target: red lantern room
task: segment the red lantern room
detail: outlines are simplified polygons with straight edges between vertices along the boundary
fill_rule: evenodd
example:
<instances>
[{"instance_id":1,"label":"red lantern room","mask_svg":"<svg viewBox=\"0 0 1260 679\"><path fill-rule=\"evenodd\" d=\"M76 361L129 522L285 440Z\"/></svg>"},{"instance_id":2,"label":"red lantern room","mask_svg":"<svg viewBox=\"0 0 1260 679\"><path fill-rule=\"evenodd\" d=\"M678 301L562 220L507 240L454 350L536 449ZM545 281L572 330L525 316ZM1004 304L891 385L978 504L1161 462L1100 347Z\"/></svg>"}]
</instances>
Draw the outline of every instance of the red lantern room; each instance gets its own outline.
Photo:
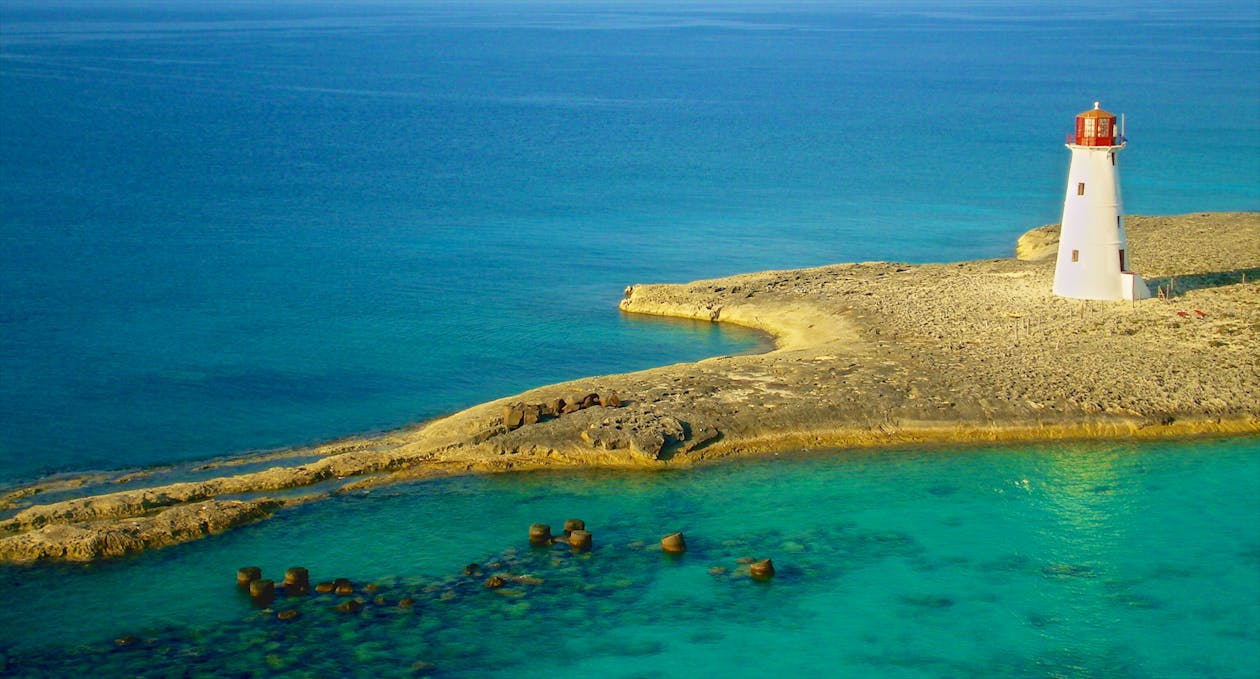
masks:
<instances>
[{"instance_id":1,"label":"red lantern room","mask_svg":"<svg viewBox=\"0 0 1260 679\"><path fill-rule=\"evenodd\" d=\"M1094 109L1078 114L1075 120L1075 134L1068 137L1068 143L1083 146L1115 146L1123 143L1120 132L1116 127L1116 116L1099 108L1099 103L1095 102Z\"/></svg>"}]
</instances>

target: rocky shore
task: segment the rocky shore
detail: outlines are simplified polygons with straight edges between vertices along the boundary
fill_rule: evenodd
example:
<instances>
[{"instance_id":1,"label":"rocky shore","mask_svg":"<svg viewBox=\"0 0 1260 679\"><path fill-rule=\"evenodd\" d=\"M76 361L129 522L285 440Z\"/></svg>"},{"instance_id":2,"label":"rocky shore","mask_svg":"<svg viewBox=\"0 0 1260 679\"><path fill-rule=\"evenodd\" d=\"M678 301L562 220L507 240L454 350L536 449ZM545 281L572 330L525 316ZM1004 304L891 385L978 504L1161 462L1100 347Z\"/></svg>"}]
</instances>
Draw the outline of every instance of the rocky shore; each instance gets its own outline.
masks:
<instances>
[{"instance_id":1,"label":"rocky shore","mask_svg":"<svg viewBox=\"0 0 1260 679\"><path fill-rule=\"evenodd\" d=\"M678 467L728 456L807 449L1077 438L1155 438L1260 432L1260 213L1205 213L1166 217L1126 217L1130 262L1161 297L1137 302L1083 302L1050 295L1058 226L1039 227L1020 237L1015 258L921 265L874 262L748 274L678 285L632 285L619 305L624 312L692 318L759 328L776 338L775 350L552 385L480 405L429 423L382 435L273 454L271 469L233 474L238 465L257 463L258 458L211 463L198 470L210 478L172 483L162 471L55 479L10 490L0 498L0 561L93 560L191 540L265 518L295 503L398 481L439 475L573 466Z\"/></svg>"}]
</instances>

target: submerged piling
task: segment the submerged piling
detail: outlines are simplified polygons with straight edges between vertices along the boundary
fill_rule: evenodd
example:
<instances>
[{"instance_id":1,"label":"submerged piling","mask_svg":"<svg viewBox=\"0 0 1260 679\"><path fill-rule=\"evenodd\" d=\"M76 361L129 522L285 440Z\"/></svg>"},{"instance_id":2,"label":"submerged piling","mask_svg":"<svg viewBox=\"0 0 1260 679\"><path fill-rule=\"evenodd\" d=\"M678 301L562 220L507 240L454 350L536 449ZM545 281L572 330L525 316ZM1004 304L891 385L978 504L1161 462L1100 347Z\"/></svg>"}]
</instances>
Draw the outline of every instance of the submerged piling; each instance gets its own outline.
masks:
<instances>
[{"instance_id":1,"label":"submerged piling","mask_svg":"<svg viewBox=\"0 0 1260 679\"><path fill-rule=\"evenodd\" d=\"M686 545L684 535L680 532L675 532L663 537L660 542L662 550L667 553L674 554L680 554L686 552Z\"/></svg>"},{"instance_id":2,"label":"submerged piling","mask_svg":"<svg viewBox=\"0 0 1260 679\"><path fill-rule=\"evenodd\" d=\"M552 540L550 528L548 524L532 524L529 528L529 541L531 545L549 545Z\"/></svg>"},{"instance_id":3,"label":"submerged piling","mask_svg":"<svg viewBox=\"0 0 1260 679\"><path fill-rule=\"evenodd\" d=\"M750 574L753 579L761 581L766 581L772 578L775 574L775 570L771 559L768 558L763 560L753 562L749 566Z\"/></svg>"},{"instance_id":4,"label":"submerged piling","mask_svg":"<svg viewBox=\"0 0 1260 679\"><path fill-rule=\"evenodd\" d=\"M250 583L261 578L261 568L254 566L239 568L237 572L237 587L244 589L249 589Z\"/></svg>"},{"instance_id":5,"label":"submerged piling","mask_svg":"<svg viewBox=\"0 0 1260 679\"><path fill-rule=\"evenodd\" d=\"M568 542L573 551L578 552L583 552L590 551L593 541L591 533L585 530L574 530L569 536Z\"/></svg>"},{"instance_id":6,"label":"submerged piling","mask_svg":"<svg viewBox=\"0 0 1260 679\"><path fill-rule=\"evenodd\" d=\"M249 583L249 591L252 603L257 606L262 607L268 606L274 601L275 595L275 590L274 581L267 579L257 579Z\"/></svg>"},{"instance_id":7,"label":"submerged piling","mask_svg":"<svg viewBox=\"0 0 1260 679\"><path fill-rule=\"evenodd\" d=\"M289 596L307 595L310 591L309 576L307 569L302 567L293 567L286 570L284 577L283 584L285 594Z\"/></svg>"}]
</instances>

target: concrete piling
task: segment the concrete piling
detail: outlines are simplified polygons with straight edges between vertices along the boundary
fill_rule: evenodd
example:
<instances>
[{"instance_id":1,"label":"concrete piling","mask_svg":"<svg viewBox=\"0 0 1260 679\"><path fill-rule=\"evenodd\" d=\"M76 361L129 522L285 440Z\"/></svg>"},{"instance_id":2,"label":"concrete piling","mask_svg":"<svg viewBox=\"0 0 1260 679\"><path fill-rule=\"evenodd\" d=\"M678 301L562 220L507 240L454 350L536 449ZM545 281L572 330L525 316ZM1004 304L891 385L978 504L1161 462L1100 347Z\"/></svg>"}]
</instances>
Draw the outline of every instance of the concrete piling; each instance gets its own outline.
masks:
<instances>
[{"instance_id":1,"label":"concrete piling","mask_svg":"<svg viewBox=\"0 0 1260 679\"><path fill-rule=\"evenodd\" d=\"M267 579L258 579L250 582L249 587L249 591L252 603L257 606L262 607L268 606L274 601L275 595L275 590L274 581Z\"/></svg>"},{"instance_id":2,"label":"concrete piling","mask_svg":"<svg viewBox=\"0 0 1260 679\"><path fill-rule=\"evenodd\" d=\"M775 574L775 570L771 559L766 559L749 563L750 574L753 579L764 581L771 579Z\"/></svg>"},{"instance_id":3,"label":"concrete piling","mask_svg":"<svg viewBox=\"0 0 1260 679\"><path fill-rule=\"evenodd\" d=\"M552 538L550 528L548 524L532 524L529 528L529 544L538 546L543 545L550 545Z\"/></svg>"},{"instance_id":4,"label":"concrete piling","mask_svg":"<svg viewBox=\"0 0 1260 679\"><path fill-rule=\"evenodd\" d=\"M566 519L564 526L564 533L566 537L571 535L573 531L580 530L585 530L585 525L583 520L579 519Z\"/></svg>"},{"instance_id":5,"label":"concrete piling","mask_svg":"<svg viewBox=\"0 0 1260 679\"><path fill-rule=\"evenodd\" d=\"M244 589L249 588L250 583L261 578L261 568L254 566L239 568L237 572L237 587Z\"/></svg>"},{"instance_id":6,"label":"concrete piling","mask_svg":"<svg viewBox=\"0 0 1260 679\"><path fill-rule=\"evenodd\" d=\"M686 552L686 545L684 535L680 532L675 532L661 538L660 544L663 551L672 554L680 554Z\"/></svg>"},{"instance_id":7,"label":"concrete piling","mask_svg":"<svg viewBox=\"0 0 1260 679\"><path fill-rule=\"evenodd\" d=\"M310 591L309 575L306 568L300 567L293 567L286 570L283 582L284 593L289 596L307 595Z\"/></svg>"},{"instance_id":8,"label":"concrete piling","mask_svg":"<svg viewBox=\"0 0 1260 679\"><path fill-rule=\"evenodd\" d=\"M585 530L574 530L569 536L568 542L573 551L578 552L586 552L591 550L593 541L591 533Z\"/></svg>"}]
</instances>

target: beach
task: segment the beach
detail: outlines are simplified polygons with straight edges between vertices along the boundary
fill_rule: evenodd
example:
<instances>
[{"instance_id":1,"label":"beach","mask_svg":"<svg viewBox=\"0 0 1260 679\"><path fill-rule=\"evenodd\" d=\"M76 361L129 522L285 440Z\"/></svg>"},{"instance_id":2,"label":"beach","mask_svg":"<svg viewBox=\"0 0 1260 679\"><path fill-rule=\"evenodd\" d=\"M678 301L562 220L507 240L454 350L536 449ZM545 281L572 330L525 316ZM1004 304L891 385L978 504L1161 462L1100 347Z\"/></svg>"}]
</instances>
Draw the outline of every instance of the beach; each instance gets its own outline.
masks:
<instances>
[{"instance_id":1,"label":"beach","mask_svg":"<svg viewBox=\"0 0 1260 679\"><path fill-rule=\"evenodd\" d=\"M95 560L192 540L264 519L292 506L336 494L427 477L565 467L676 469L723 458L818 449L1073 439L1152 439L1260 432L1258 341L1260 319L1260 213L1196 213L1176 216L1125 218L1131 265L1160 296L1139 302L1088 302L1051 296L1056 227L1039 227L1021 236L1012 258L920 265L872 262L745 274L684 284L633 284L619 304L623 312L698 319L757 328L775 338L774 350L549 385L482 404L431 422L381 435L201 465L192 481L161 469L60 477L16 488L0 499L0 561Z\"/></svg>"}]
</instances>

